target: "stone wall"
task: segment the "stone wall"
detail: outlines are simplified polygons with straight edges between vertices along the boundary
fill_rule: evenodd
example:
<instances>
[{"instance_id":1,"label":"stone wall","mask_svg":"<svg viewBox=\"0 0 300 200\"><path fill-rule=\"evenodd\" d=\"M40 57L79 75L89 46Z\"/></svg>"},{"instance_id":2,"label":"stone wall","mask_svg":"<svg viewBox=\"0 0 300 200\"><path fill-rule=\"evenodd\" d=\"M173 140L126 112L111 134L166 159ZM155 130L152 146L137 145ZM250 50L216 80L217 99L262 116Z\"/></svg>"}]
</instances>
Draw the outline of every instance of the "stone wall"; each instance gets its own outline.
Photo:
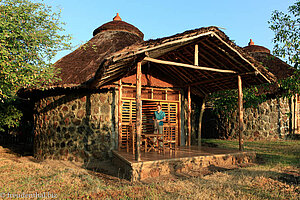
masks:
<instances>
[{"instance_id":1,"label":"stone wall","mask_svg":"<svg viewBox=\"0 0 300 200\"><path fill-rule=\"evenodd\" d=\"M35 117L35 130L34 151L35 157L42 159L46 158L55 159L67 159L71 161L88 162L96 160L104 160L108 158L109 151L117 146L115 138L117 138L115 131L116 129L115 113L117 109L115 109L116 98L114 90L97 91L99 92L81 94L81 92L75 92L63 95L47 97L42 99L35 104L35 108L36 112Z\"/></svg>"},{"instance_id":2,"label":"stone wall","mask_svg":"<svg viewBox=\"0 0 300 200\"><path fill-rule=\"evenodd\" d=\"M256 140L265 139L269 140L283 138L290 133L290 118L289 116L291 112L290 107L291 109L290 103L288 99L279 98L277 99L271 99L259 105L258 108L248 108L244 110L244 128L243 135L245 139L252 140ZM232 115L231 120L227 121L223 119L219 119L215 120L218 124L216 126L216 131L220 137L233 138L238 138L238 114L236 110Z\"/></svg>"}]
</instances>

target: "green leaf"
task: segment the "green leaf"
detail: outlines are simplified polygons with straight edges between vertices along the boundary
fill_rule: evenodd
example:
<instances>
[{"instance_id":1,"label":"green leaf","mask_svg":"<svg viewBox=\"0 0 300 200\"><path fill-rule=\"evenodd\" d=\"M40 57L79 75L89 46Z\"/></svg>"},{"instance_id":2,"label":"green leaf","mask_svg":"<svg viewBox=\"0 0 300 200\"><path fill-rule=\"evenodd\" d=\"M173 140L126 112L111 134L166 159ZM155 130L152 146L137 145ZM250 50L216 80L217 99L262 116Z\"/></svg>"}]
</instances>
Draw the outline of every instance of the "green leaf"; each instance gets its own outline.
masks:
<instances>
[{"instance_id":1,"label":"green leaf","mask_svg":"<svg viewBox=\"0 0 300 200\"><path fill-rule=\"evenodd\" d=\"M20 88L29 87L41 88L46 86L59 80L58 75L59 71L50 63L56 53L61 50L70 49L70 36L61 34L64 30L63 27L64 23L60 22L60 12L53 9L43 3L32 2L28 0L0 0L0 89L0 106L3 108L5 103L13 101L17 98L16 93ZM9 107L7 109L1 110L0 129L5 126L10 127L17 124L19 115L15 108ZM15 123L11 122L15 119Z\"/></svg>"}]
</instances>

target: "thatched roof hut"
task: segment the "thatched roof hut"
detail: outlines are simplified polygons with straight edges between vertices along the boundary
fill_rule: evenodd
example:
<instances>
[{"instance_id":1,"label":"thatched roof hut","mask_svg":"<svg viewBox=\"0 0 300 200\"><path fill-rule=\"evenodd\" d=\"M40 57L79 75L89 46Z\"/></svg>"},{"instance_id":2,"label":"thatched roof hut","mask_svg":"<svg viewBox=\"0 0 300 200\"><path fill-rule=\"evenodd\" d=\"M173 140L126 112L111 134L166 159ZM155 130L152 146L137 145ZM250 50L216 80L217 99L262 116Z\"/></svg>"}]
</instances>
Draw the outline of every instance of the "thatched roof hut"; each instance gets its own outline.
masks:
<instances>
[{"instance_id":1,"label":"thatched roof hut","mask_svg":"<svg viewBox=\"0 0 300 200\"><path fill-rule=\"evenodd\" d=\"M259 84L276 82L276 77L263 66L261 62L252 57L246 50L233 43L219 28L212 26L187 31L171 36L152 40L144 41L142 32L132 25L125 22L117 15L114 20L105 24L94 30L93 36L88 42L62 58L55 63L55 67L59 68L61 81L42 90L38 88L24 90L18 94L27 98L32 102L32 115L34 115L34 151L36 156L43 158L49 157L57 159L82 160L88 164L92 160L106 160L113 149L128 149L134 146L129 135L133 133L132 124L136 124L136 135L153 133L153 113L157 103L161 103L168 117L164 126L165 130L175 138L172 142L175 146L186 145L191 145L191 131L192 95L203 97L210 93L222 90L239 88L239 109L242 110L242 88ZM242 111L239 114L239 120L242 124Z\"/></svg>"},{"instance_id":2,"label":"thatched roof hut","mask_svg":"<svg viewBox=\"0 0 300 200\"><path fill-rule=\"evenodd\" d=\"M244 51L245 50L254 58L259 62L269 71L276 76L277 79L284 79L293 75L295 71L295 69L288 64L277 57L272 55L270 52L270 50L262 46L256 45L254 43L251 38L250 41L247 46L244 47Z\"/></svg>"},{"instance_id":3,"label":"thatched roof hut","mask_svg":"<svg viewBox=\"0 0 300 200\"><path fill-rule=\"evenodd\" d=\"M58 60L55 64L56 67L61 69L60 77L62 81L58 83L57 87L68 87L83 84L90 79L94 77L96 71L105 58L111 54L136 43L143 41L143 33L139 29L132 25L122 21L120 17L115 17L113 21L106 23L94 30L92 38L87 42L81 46L71 53Z\"/></svg>"}]
</instances>

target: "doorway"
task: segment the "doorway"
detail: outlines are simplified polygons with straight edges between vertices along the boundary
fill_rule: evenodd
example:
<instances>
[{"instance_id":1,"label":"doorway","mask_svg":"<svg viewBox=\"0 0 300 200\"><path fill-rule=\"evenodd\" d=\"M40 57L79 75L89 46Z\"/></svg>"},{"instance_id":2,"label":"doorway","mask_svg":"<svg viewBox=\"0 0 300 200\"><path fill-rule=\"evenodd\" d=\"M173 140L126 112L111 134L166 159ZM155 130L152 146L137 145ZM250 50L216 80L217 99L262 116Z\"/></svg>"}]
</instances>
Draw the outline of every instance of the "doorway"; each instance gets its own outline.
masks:
<instances>
[{"instance_id":1,"label":"doorway","mask_svg":"<svg viewBox=\"0 0 300 200\"><path fill-rule=\"evenodd\" d=\"M166 120L164 123L164 131L176 138L176 146L180 146L180 91L178 90L163 88L150 88L142 88L142 134L152 134L154 131L153 115L157 104L162 104L162 109L166 115ZM133 148L134 144L129 144L132 140L134 128L136 121L136 111L135 90L135 86L122 86L121 108L120 117L121 121L119 131L119 139L120 149L125 149L129 147Z\"/></svg>"}]
</instances>

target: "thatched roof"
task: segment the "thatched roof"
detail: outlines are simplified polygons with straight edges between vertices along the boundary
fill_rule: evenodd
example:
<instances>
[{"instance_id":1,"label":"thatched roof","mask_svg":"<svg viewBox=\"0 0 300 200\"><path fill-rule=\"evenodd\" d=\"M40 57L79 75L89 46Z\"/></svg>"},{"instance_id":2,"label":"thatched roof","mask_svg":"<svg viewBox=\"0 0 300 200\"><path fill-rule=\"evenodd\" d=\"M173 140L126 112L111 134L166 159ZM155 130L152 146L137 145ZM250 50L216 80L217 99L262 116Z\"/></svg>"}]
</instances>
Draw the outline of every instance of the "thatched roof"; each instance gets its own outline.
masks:
<instances>
[{"instance_id":1,"label":"thatched roof","mask_svg":"<svg viewBox=\"0 0 300 200\"><path fill-rule=\"evenodd\" d=\"M277 57L270 54L270 50L262 46L256 45L254 45L254 43L251 39L248 46L244 47L244 51L245 50L254 58L259 62L269 71L276 76L277 79L284 79L293 75L295 71L295 69L291 66Z\"/></svg>"},{"instance_id":2,"label":"thatched roof","mask_svg":"<svg viewBox=\"0 0 300 200\"><path fill-rule=\"evenodd\" d=\"M92 85L101 86L114 82L122 77L127 76L133 73L137 62L142 60L146 57L157 58L163 60L172 61L189 64L193 64L194 60L194 45L199 43L199 54L200 66L216 68L217 69L232 70L237 71L235 75L182 68L151 63L154 67L154 69L159 71L166 76L172 77L173 81L180 87L189 85L193 87L194 93L201 95L220 90L231 89L237 87L236 75L241 75L244 81L244 85L247 86L269 82L273 82L277 79L258 62L254 59L241 48L236 45L220 30L216 27L207 27L188 31L172 36L138 43L117 52L106 58L101 64L95 76L91 81ZM143 60L143 64L147 63Z\"/></svg>"},{"instance_id":3,"label":"thatched roof","mask_svg":"<svg viewBox=\"0 0 300 200\"><path fill-rule=\"evenodd\" d=\"M216 27L206 27L188 31L168 37L145 41L142 40L143 34L135 27L118 19L101 26L94 31L94 37L88 42L55 63L56 67L61 68L61 75L62 81L54 87L77 87L100 88L109 85L122 78L134 74L137 62L142 61L142 69L147 62L147 67L150 63L143 59L147 57L191 65L194 65L194 48L197 43L199 47L199 66L217 69L234 71L236 73L221 73L214 71L210 71L180 67L176 67L172 65L164 65L151 62L151 70L156 71L156 74L169 80L175 86L182 87L191 86L191 91L195 94L200 96L220 90L232 89L237 87L237 75L241 75L243 82L243 86L248 86L277 81L276 77L266 69L248 53L233 43L221 30Z\"/></svg>"},{"instance_id":4,"label":"thatched roof","mask_svg":"<svg viewBox=\"0 0 300 200\"><path fill-rule=\"evenodd\" d=\"M107 23L94 30L93 37L89 41L81 46L71 53L65 56L56 62L54 66L61 70L60 77L63 80L56 86L68 86L79 85L84 83L90 79L94 77L96 71L99 67L103 60L112 53L116 52L135 43L143 41L143 33L139 31L136 27L125 22L119 20L115 20Z\"/></svg>"},{"instance_id":5,"label":"thatched roof","mask_svg":"<svg viewBox=\"0 0 300 200\"><path fill-rule=\"evenodd\" d=\"M279 80L285 79L294 75L295 71L295 70L292 66L288 65L288 64L270 53L270 50L262 46L256 45L254 45L254 42L250 39L248 46L244 47L244 51L245 50L254 58L259 62ZM258 91L258 94L265 94L272 95L269 97L273 98L277 95L281 95L281 93L285 91L280 87L280 85L273 83L275 84L268 85L268 87L260 87Z\"/></svg>"},{"instance_id":6,"label":"thatched roof","mask_svg":"<svg viewBox=\"0 0 300 200\"><path fill-rule=\"evenodd\" d=\"M93 31L93 36L97 35L97 34L102 32L105 31L119 31L126 32L137 35L139 37L142 39L143 39L144 35L139 29L132 25L123 21L112 21L105 24L104 24Z\"/></svg>"}]
</instances>

